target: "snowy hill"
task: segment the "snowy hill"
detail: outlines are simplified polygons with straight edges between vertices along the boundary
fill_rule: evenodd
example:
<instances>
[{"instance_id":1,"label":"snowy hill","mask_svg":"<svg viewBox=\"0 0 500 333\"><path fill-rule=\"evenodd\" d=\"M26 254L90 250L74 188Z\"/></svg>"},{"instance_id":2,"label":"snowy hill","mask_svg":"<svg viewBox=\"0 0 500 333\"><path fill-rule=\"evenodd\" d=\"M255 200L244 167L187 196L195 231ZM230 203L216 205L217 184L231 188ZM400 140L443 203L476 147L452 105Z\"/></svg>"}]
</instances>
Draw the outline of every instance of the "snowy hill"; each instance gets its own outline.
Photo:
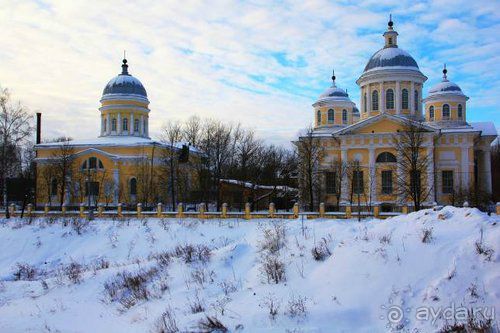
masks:
<instances>
[{"instance_id":1,"label":"snowy hill","mask_svg":"<svg viewBox=\"0 0 500 333\"><path fill-rule=\"evenodd\" d=\"M455 323L452 312L459 321L474 317L477 325L495 312L494 326L498 325L500 310L500 217L484 215L476 209L446 207L439 211L426 210L385 220L273 220L179 220L175 219L125 220L96 220L89 224L76 219L60 221L38 219L23 225L20 220L0 221L0 332L171 332L177 327L181 332L207 332L221 324L232 332L435 332Z\"/></svg>"}]
</instances>

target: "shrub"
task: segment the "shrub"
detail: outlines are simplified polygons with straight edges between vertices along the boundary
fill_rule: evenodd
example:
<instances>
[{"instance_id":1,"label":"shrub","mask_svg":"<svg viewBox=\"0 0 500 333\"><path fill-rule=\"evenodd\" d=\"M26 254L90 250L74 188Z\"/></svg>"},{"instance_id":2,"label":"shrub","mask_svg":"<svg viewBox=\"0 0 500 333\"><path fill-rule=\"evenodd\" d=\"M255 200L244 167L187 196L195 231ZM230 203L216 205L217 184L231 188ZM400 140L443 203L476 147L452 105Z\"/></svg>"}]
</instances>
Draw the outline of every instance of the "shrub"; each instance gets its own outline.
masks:
<instances>
[{"instance_id":1,"label":"shrub","mask_svg":"<svg viewBox=\"0 0 500 333\"><path fill-rule=\"evenodd\" d=\"M35 280L35 279L38 274L38 270L34 266L30 265L27 263L17 263L16 265L16 269L13 275L15 280L26 280L30 281Z\"/></svg>"},{"instance_id":2,"label":"shrub","mask_svg":"<svg viewBox=\"0 0 500 333\"><path fill-rule=\"evenodd\" d=\"M76 231L78 235L81 235L91 222L88 220L87 219L74 217L75 218L71 218L70 223L71 221L71 227Z\"/></svg>"},{"instance_id":3,"label":"shrub","mask_svg":"<svg viewBox=\"0 0 500 333\"><path fill-rule=\"evenodd\" d=\"M199 244L201 245L195 245L188 244L184 245L177 245L174 251L175 256L182 259L186 263L190 263L197 262L206 263L209 261L211 254L211 250L205 245Z\"/></svg>"},{"instance_id":4,"label":"shrub","mask_svg":"<svg viewBox=\"0 0 500 333\"><path fill-rule=\"evenodd\" d=\"M424 228L422 231L422 235L421 239L423 243L431 243L431 242L433 239L433 229L431 228Z\"/></svg>"},{"instance_id":5,"label":"shrub","mask_svg":"<svg viewBox=\"0 0 500 333\"><path fill-rule=\"evenodd\" d=\"M76 284L81 282L82 280L82 265L76 262L72 262L67 266L65 268L65 273L67 277L71 282Z\"/></svg>"},{"instance_id":6,"label":"shrub","mask_svg":"<svg viewBox=\"0 0 500 333\"><path fill-rule=\"evenodd\" d=\"M201 331L202 332L214 332L223 333L228 332L228 329L215 317L206 315L205 318L201 319L198 323L198 327Z\"/></svg>"},{"instance_id":7,"label":"shrub","mask_svg":"<svg viewBox=\"0 0 500 333\"><path fill-rule=\"evenodd\" d=\"M438 333L467 333L471 332L478 333L490 333L496 332L492 318L484 318L484 313L480 316L471 309L467 311L467 318L465 322L456 322L453 324L447 324L438 331Z\"/></svg>"},{"instance_id":8,"label":"shrub","mask_svg":"<svg viewBox=\"0 0 500 333\"><path fill-rule=\"evenodd\" d=\"M104 284L105 291L108 297L111 302L118 302L126 309L130 308L140 301L150 299L151 293L148 288L148 284L154 276L156 276L158 272L156 268L152 268L148 270L141 270L135 273L124 271L117 274L114 279L109 281Z\"/></svg>"},{"instance_id":9,"label":"shrub","mask_svg":"<svg viewBox=\"0 0 500 333\"><path fill-rule=\"evenodd\" d=\"M486 245L479 241L478 240L475 244L476 253L480 255L483 255L487 261L491 261L494 251L493 249L486 246Z\"/></svg>"},{"instance_id":10,"label":"shrub","mask_svg":"<svg viewBox=\"0 0 500 333\"><path fill-rule=\"evenodd\" d=\"M163 252L161 252L149 255L148 259L154 259L160 267L165 268L169 266L171 262L171 255L169 252L165 251Z\"/></svg>"},{"instance_id":11,"label":"shrub","mask_svg":"<svg viewBox=\"0 0 500 333\"><path fill-rule=\"evenodd\" d=\"M273 223L271 227L263 231L264 235L264 239L259 243L260 251L267 251L272 254L276 254L282 248L286 245L286 230L285 225L281 222Z\"/></svg>"},{"instance_id":12,"label":"shrub","mask_svg":"<svg viewBox=\"0 0 500 333\"><path fill-rule=\"evenodd\" d=\"M387 234L382 236L379 238L379 240L381 244L385 244L389 245L391 242L391 236L392 238L391 234Z\"/></svg>"},{"instance_id":13,"label":"shrub","mask_svg":"<svg viewBox=\"0 0 500 333\"><path fill-rule=\"evenodd\" d=\"M307 315L307 299L306 297L296 296L292 296L292 297L288 302L287 315L292 318L305 318Z\"/></svg>"},{"instance_id":14,"label":"shrub","mask_svg":"<svg viewBox=\"0 0 500 333\"><path fill-rule=\"evenodd\" d=\"M161 315L158 319L155 326L154 333L174 333L179 332L179 330L177 326L177 324L174 313L173 313L172 309L168 308L161 314Z\"/></svg>"},{"instance_id":15,"label":"shrub","mask_svg":"<svg viewBox=\"0 0 500 333\"><path fill-rule=\"evenodd\" d=\"M202 287L207 283L214 283L215 273L213 270L209 271L202 267L194 269L191 273L191 281L201 286Z\"/></svg>"},{"instance_id":16,"label":"shrub","mask_svg":"<svg viewBox=\"0 0 500 333\"><path fill-rule=\"evenodd\" d=\"M261 307L267 308L270 319L273 320L275 319L279 312L280 307L280 303L275 297L272 293L270 293L262 299L259 305Z\"/></svg>"},{"instance_id":17,"label":"shrub","mask_svg":"<svg viewBox=\"0 0 500 333\"><path fill-rule=\"evenodd\" d=\"M266 255L262 260L262 271L267 279L267 283L273 283L277 284L281 282L286 280L286 272L285 263L278 257L274 255Z\"/></svg>"},{"instance_id":18,"label":"shrub","mask_svg":"<svg viewBox=\"0 0 500 333\"><path fill-rule=\"evenodd\" d=\"M205 311L205 306L203 302L203 301L200 300L198 294L196 294L195 298L191 301L189 301L188 305L191 313L193 314L203 312Z\"/></svg>"},{"instance_id":19,"label":"shrub","mask_svg":"<svg viewBox=\"0 0 500 333\"><path fill-rule=\"evenodd\" d=\"M328 246L327 240L323 237L322 240L316 246L315 245L311 251L314 260L319 261L323 261L330 256L331 256L331 252Z\"/></svg>"},{"instance_id":20,"label":"shrub","mask_svg":"<svg viewBox=\"0 0 500 333\"><path fill-rule=\"evenodd\" d=\"M224 280L217 285L219 285L226 296L229 295L229 294L237 291L237 288L235 283L229 280Z\"/></svg>"}]
</instances>

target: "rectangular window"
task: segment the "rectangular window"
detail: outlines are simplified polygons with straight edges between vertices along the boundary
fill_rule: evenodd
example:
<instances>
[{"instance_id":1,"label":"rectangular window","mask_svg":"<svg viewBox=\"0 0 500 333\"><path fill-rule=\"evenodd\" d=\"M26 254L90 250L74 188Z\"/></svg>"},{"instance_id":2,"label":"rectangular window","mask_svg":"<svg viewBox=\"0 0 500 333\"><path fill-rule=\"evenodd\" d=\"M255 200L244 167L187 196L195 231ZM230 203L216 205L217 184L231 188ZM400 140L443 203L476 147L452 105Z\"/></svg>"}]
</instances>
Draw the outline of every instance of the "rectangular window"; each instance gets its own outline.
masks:
<instances>
[{"instance_id":1,"label":"rectangular window","mask_svg":"<svg viewBox=\"0 0 500 333\"><path fill-rule=\"evenodd\" d=\"M90 193L91 196L98 196L99 192L99 182L86 182L85 185L85 193L87 197Z\"/></svg>"},{"instance_id":2,"label":"rectangular window","mask_svg":"<svg viewBox=\"0 0 500 333\"><path fill-rule=\"evenodd\" d=\"M326 193L329 194L336 194L337 192L336 181L336 173L334 172L326 172Z\"/></svg>"},{"instance_id":3,"label":"rectangular window","mask_svg":"<svg viewBox=\"0 0 500 333\"><path fill-rule=\"evenodd\" d=\"M381 172L382 188L382 193L385 194L390 194L393 192L392 175L392 171L390 170L385 170Z\"/></svg>"},{"instance_id":4,"label":"rectangular window","mask_svg":"<svg viewBox=\"0 0 500 333\"><path fill-rule=\"evenodd\" d=\"M354 171L353 174L353 190L354 194L362 194L364 191L363 172L364 171Z\"/></svg>"},{"instance_id":5,"label":"rectangular window","mask_svg":"<svg viewBox=\"0 0 500 333\"><path fill-rule=\"evenodd\" d=\"M453 192L453 171L449 170L444 170L446 171L442 171L442 192L445 194L449 194Z\"/></svg>"}]
</instances>

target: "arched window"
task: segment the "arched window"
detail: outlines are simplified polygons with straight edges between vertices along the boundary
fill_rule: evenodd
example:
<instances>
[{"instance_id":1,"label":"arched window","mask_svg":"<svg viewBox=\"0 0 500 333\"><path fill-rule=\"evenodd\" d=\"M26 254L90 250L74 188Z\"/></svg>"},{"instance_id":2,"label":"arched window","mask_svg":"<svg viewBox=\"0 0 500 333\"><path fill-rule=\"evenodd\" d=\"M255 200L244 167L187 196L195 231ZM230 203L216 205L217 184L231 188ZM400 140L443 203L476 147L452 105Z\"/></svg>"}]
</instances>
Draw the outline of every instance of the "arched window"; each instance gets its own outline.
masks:
<instances>
[{"instance_id":1,"label":"arched window","mask_svg":"<svg viewBox=\"0 0 500 333\"><path fill-rule=\"evenodd\" d=\"M317 112L317 124L318 126L321 125L321 112L319 109Z\"/></svg>"},{"instance_id":2,"label":"arched window","mask_svg":"<svg viewBox=\"0 0 500 333\"><path fill-rule=\"evenodd\" d=\"M417 111L418 111L418 106L420 101L419 100L419 94L417 90L415 90L414 93L414 110Z\"/></svg>"},{"instance_id":3,"label":"arched window","mask_svg":"<svg viewBox=\"0 0 500 333\"><path fill-rule=\"evenodd\" d=\"M376 159L376 163L383 163L396 162L396 158L392 153L388 152L383 152L379 154Z\"/></svg>"},{"instance_id":4,"label":"arched window","mask_svg":"<svg viewBox=\"0 0 500 333\"><path fill-rule=\"evenodd\" d=\"M372 111L377 111L379 108L378 98L378 94L377 90L374 90L372 93Z\"/></svg>"},{"instance_id":5,"label":"arched window","mask_svg":"<svg viewBox=\"0 0 500 333\"><path fill-rule=\"evenodd\" d=\"M459 120L460 118L460 121L463 117L463 112L462 105L460 104L458 104L458 109L457 114Z\"/></svg>"},{"instance_id":6,"label":"arched window","mask_svg":"<svg viewBox=\"0 0 500 333\"><path fill-rule=\"evenodd\" d=\"M367 111L367 93L365 93L364 96L363 110L365 114Z\"/></svg>"},{"instance_id":7,"label":"arched window","mask_svg":"<svg viewBox=\"0 0 500 333\"><path fill-rule=\"evenodd\" d=\"M53 178L51 181L51 185L50 192L52 196L58 195L57 194L57 179Z\"/></svg>"},{"instance_id":8,"label":"arched window","mask_svg":"<svg viewBox=\"0 0 500 333\"><path fill-rule=\"evenodd\" d=\"M90 157L82 163L82 167L81 168L82 170L86 170L91 169L89 170L98 169L105 169L101 160L95 157Z\"/></svg>"},{"instance_id":9,"label":"arched window","mask_svg":"<svg viewBox=\"0 0 500 333\"><path fill-rule=\"evenodd\" d=\"M128 119L126 118L123 119L123 123L122 130L124 131L128 131Z\"/></svg>"},{"instance_id":10,"label":"arched window","mask_svg":"<svg viewBox=\"0 0 500 333\"><path fill-rule=\"evenodd\" d=\"M409 96L408 95L408 91L407 89L403 89L402 92L402 109L408 109L408 104L409 104L408 100Z\"/></svg>"},{"instance_id":11,"label":"arched window","mask_svg":"<svg viewBox=\"0 0 500 333\"><path fill-rule=\"evenodd\" d=\"M112 120L112 124L111 128L112 126L111 130L113 131L116 131L117 129L117 122L116 118L113 118Z\"/></svg>"},{"instance_id":12,"label":"arched window","mask_svg":"<svg viewBox=\"0 0 500 333\"><path fill-rule=\"evenodd\" d=\"M334 123L334 111L333 109L329 109L328 112L328 123Z\"/></svg>"},{"instance_id":13,"label":"arched window","mask_svg":"<svg viewBox=\"0 0 500 333\"><path fill-rule=\"evenodd\" d=\"M394 109L394 92L392 89L388 89L386 92L386 109Z\"/></svg>"},{"instance_id":14,"label":"arched window","mask_svg":"<svg viewBox=\"0 0 500 333\"><path fill-rule=\"evenodd\" d=\"M345 108L342 112L342 120L343 124L347 124L348 120L348 113L346 109Z\"/></svg>"},{"instance_id":15,"label":"arched window","mask_svg":"<svg viewBox=\"0 0 500 333\"><path fill-rule=\"evenodd\" d=\"M442 110L442 116L443 120L449 120L450 116L450 108L448 104L444 104Z\"/></svg>"},{"instance_id":16,"label":"arched window","mask_svg":"<svg viewBox=\"0 0 500 333\"><path fill-rule=\"evenodd\" d=\"M429 120L432 121L434 120L434 106L430 106L429 111Z\"/></svg>"},{"instance_id":17,"label":"arched window","mask_svg":"<svg viewBox=\"0 0 500 333\"><path fill-rule=\"evenodd\" d=\"M136 178L131 178L130 181L130 195L137 195L137 182Z\"/></svg>"},{"instance_id":18,"label":"arched window","mask_svg":"<svg viewBox=\"0 0 500 333\"><path fill-rule=\"evenodd\" d=\"M134 122L134 132L139 132L139 119L135 119Z\"/></svg>"}]
</instances>

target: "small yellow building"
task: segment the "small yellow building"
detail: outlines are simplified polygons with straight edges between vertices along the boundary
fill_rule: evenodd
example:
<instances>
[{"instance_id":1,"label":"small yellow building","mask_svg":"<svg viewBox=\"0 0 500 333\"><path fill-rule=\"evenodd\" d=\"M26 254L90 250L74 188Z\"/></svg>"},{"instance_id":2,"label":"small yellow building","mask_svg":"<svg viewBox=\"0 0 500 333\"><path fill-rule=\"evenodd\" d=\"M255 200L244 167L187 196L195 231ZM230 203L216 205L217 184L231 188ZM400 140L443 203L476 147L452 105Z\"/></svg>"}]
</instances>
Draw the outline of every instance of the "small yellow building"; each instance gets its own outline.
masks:
<instances>
[{"instance_id":1,"label":"small yellow building","mask_svg":"<svg viewBox=\"0 0 500 333\"><path fill-rule=\"evenodd\" d=\"M36 188L36 205L46 205L57 206L64 204L72 207L82 203L101 204L114 207L119 203L127 204L144 203L154 204L158 202L171 203L172 188L171 179L173 174L176 182L174 195L177 201L188 200L195 176L192 164L199 155L195 148L179 143L169 144L150 139L149 134L149 102L145 88L137 78L129 74L127 60L124 58L121 73L109 81L105 87L100 102L100 136L94 139L60 142L40 143L35 146L37 171ZM170 163L171 158L176 163Z\"/></svg>"},{"instance_id":2,"label":"small yellow building","mask_svg":"<svg viewBox=\"0 0 500 333\"><path fill-rule=\"evenodd\" d=\"M383 205L389 210L401 204L411 204L411 200L398 189L398 179L401 179L402 151L397 151L395 141L399 133L413 123L423 130L422 154L427 160L426 169L419 179L428 190L422 204L429 207L436 202L440 204L453 203L460 194L466 200L478 192L492 193L490 153L490 145L497 135L494 124L489 122L475 123L467 122L467 98L458 85L448 80L447 69L443 69L443 81L428 90L427 97L423 98L424 84L427 79L412 56L397 46L398 33L394 29L391 19L384 34L385 45L370 58L361 75L356 82L360 88L361 97L359 111L349 97L346 91L337 87L334 75L332 86L325 91L313 105L314 115L314 127L311 134L322 149L321 156L314 172L321 175L318 188L314 194L316 205L322 201L328 206L343 206L357 204L357 198L352 198L353 190L355 195L361 193L361 205ZM354 160L358 167L355 173L355 184L360 183L361 189L353 189L347 174L339 175L338 165L345 164L351 165ZM306 205L309 199L301 198ZM298 140L304 142L305 135Z\"/></svg>"}]
</instances>

